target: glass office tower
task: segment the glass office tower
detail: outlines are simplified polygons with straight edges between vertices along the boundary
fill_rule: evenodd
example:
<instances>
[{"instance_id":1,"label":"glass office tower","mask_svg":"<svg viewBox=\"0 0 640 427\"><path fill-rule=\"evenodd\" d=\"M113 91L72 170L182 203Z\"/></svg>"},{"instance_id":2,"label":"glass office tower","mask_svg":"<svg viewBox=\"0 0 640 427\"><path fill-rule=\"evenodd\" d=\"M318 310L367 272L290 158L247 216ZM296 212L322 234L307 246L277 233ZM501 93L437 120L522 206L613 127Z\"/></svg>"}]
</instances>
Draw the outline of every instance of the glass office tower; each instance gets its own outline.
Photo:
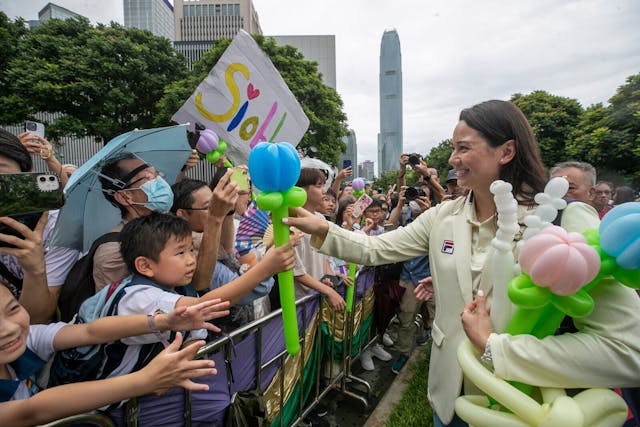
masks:
<instances>
[{"instance_id":1,"label":"glass office tower","mask_svg":"<svg viewBox=\"0 0 640 427\"><path fill-rule=\"evenodd\" d=\"M399 37L395 29L385 31L382 38L380 56L380 132L378 136L378 176L385 172L399 169L398 162L403 150L402 76L401 65L401 53Z\"/></svg>"}]
</instances>

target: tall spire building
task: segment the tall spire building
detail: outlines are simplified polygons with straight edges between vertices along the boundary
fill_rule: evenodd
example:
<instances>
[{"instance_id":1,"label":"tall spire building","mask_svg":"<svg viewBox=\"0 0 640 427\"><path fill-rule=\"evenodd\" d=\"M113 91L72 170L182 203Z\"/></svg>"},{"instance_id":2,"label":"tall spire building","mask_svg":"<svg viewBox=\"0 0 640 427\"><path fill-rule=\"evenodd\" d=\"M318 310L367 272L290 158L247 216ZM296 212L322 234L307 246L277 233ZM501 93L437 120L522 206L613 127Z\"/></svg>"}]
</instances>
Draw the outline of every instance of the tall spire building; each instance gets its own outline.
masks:
<instances>
[{"instance_id":1,"label":"tall spire building","mask_svg":"<svg viewBox=\"0 0 640 427\"><path fill-rule=\"evenodd\" d=\"M403 150L403 129L401 51L399 38L397 30L385 30L382 38L380 56L380 132L378 136L378 176L388 171L398 169L399 158Z\"/></svg>"}]
</instances>

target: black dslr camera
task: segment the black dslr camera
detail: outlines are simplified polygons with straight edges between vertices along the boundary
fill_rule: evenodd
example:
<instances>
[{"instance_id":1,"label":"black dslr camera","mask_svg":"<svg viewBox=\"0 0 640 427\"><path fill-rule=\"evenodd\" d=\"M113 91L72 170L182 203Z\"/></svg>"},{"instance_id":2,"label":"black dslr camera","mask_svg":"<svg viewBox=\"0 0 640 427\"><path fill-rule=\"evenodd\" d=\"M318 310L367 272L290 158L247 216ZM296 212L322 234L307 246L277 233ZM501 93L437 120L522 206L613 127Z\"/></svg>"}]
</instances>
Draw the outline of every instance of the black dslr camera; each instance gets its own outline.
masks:
<instances>
[{"instance_id":1,"label":"black dslr camera","mask_svg":"<svg viewBox=\"0 0 640 427\"><path fill-rule=\"evenodd\" d=\"M421 160L421 156L419 154L415 153L414 153L409 155L408 161L411 166L415 166L420 165Z\"/></svg>"},{"instance_id":2,"label":"black dslr camera","mask_svg":"<svg viewBox=\"0 0 640 427\"><path fill-rule=\"evenodd\" d=\"M405 197L407 201L411 201L417 199L418 197L422 197L426 196L426 193L420 188L412 187L408 187L405 191Z\"/></svg>"}]
</instances>

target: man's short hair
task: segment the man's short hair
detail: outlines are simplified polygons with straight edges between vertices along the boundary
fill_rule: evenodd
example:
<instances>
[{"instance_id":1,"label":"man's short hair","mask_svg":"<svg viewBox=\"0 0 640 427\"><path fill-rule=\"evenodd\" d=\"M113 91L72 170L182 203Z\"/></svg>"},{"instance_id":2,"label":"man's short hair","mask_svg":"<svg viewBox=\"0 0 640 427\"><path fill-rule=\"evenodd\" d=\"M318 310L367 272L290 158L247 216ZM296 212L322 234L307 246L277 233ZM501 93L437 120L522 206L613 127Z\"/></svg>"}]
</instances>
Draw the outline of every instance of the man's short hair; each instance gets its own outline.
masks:
<instances>
[{"instance_id":1,"label":"man's short hair","mask_svg":"<svg viewBox=\"0 0 640 427\"><path fill-rule=\"evenodd\" d=\"M126 153L110 160L101 167L99 179L102 186L102 191L105 198L114 206L119 209L123 217L126 213L126 209L116 201L115 196L116 192L125 188L131 171L126 170L120 166L120 161L128 159L139 159L133 153Z\"/></svg>"},{"instance_id":2,"label":"man's short hair","mask_svg":"<svg viewBox=\"0 0 640 427\"><path fill-rule=\"evenodd\" d=\"M174 195L173 204L170 210L172 213L176 213L178 209L188 209L192 208L195 201L193 193L203 187L207 187L208 186L206 182L199 180L186 178L181 181L177 182L171 186Z\"/></svg>"},{"instance_id":3,"label":"man's short hair","mask_svg":"<svg viewBox=\"0 0 640 427\"><path fill-rule=\"evenodd\" d=\"M591 186L595 185L597 181L597 177L596 170L592 165L586 162L574 161L568 161L564 162L558 163L551 168L549 175L552 177L561 170L572 167L581 170L589 175L589 181Z\"/></svg>"},{"instance_id":4,"label":"man's short hair","mask_svg":"<svg viewBox=\"0 0 640 427\"><path fill-rule=\"evenodd\" d=\"M137 272L135 265L136 258L143 256L157 262L160 254L167 244L171 237L179 239L191 236L191 227L188 221L175 215L153 212L148 215L136 218L125 225L119 235L120 245L120 252L130 273Z\"/></svg>"},{"instance_id":5,"label":"man's short hair","mask_svg":"<svg viewBox=\"0 0 640 427\"><path fill-rule=\"evenodd\" d=\"M30 154L20 141L17 136L3 129L0 129L0 154L16 162L19 167L21 172L28 172L32 170L33 164Z\"/></svg>"}]
</instances>

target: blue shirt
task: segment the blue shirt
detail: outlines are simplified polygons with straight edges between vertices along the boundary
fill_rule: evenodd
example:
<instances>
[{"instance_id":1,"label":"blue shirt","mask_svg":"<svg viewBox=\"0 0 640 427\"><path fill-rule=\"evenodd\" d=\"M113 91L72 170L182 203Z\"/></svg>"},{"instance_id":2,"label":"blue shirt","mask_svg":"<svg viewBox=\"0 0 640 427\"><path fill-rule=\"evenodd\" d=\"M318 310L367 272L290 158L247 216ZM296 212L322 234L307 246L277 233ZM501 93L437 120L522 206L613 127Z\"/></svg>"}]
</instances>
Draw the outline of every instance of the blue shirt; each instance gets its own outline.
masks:
<instances>
[{"instance_id":1,"label":"blue shirt","mask_svg":"<svg viewBox=\"0 0 640 427\"><path fill-rule=\"evenodd\" d=\"M404 261L402 270L400 276L400 280L410 281L417 285L419 280L421 280L427 277L431 276L429 261L428 256L421 256Z\"/></svg>"}]
</instances>

